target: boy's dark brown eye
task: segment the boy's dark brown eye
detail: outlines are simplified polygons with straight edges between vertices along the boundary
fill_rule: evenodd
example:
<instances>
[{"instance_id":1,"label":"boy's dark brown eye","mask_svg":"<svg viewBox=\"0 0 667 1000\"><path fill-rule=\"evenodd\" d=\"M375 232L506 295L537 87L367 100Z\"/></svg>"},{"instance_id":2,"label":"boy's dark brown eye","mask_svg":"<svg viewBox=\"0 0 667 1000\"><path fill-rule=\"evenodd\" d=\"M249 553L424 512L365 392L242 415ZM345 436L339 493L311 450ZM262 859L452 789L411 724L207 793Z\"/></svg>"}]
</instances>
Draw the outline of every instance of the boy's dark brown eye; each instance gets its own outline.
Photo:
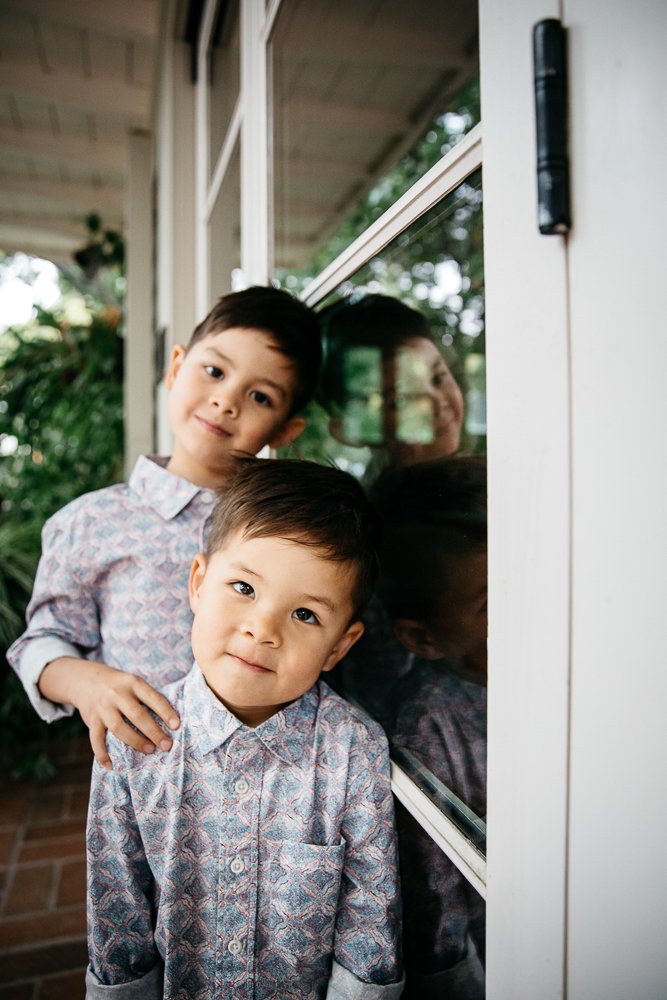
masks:
<instances>
[{"instance_id":1,"label":"boy's dark brown eye","mask_svg":"<svg viewBox=\"0 0 667 1000\"><path fill-rule=\"evenodd\" d=\"M297 620L308 623L317 623L317 619L313 612L306 608L299 608L294 611L294 616Z\"/></svg>"},{"instance_id":2,"label":"boy's dark brown eye","mask_svg":"<svg viewBox=\"0 0 667 1000\"><path fill-rule=\"evenodd\" d=\"M253 390L250 395L257 402L263 405L267 406L271 405L271 400L269 396L262 392L258 390Z\"/></svg>"},{"instance_id":3,"label":"boy's dark brown eye","mask_svg":"<svg viewBox=\"0 0 667 1000\"><path fill-rule=\"evenodd\" d=\"M204 369L206 373L212 377L217 379L222 377L223 373L221 369L214 365L206 365Z\"/></svg>"}]
</instances>

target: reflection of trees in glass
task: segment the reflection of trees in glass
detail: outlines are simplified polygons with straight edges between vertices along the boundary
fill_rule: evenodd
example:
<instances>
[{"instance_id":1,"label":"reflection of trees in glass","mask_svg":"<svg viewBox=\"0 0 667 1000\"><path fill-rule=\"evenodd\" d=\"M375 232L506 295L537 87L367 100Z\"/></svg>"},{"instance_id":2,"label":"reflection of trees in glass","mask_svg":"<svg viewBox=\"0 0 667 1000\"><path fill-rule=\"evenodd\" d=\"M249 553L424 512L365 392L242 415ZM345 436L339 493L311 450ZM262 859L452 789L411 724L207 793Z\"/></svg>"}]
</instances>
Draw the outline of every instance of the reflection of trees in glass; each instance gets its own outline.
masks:
<instances>
[{"instance_id":1,"label":"reflection of trees in glass","mask_svg":"<svg viewBox=\"0 0 667 1000\"><path fill-rule=\"evenodd\" d=\"M485 451L485 363L481 175L479 171L469 177L458 189L408 230L337 291L340 296L386 293L421 311L428 320L447 363L466 395L466 451ZM451 148L479 121L479 81L472 81L461 94L458 112L441 115L406 157L373 188L365 200L351 212L336 235L316 254L304 271L280 274L280 283L296 292L304 289L310 279L374 221ZM359 475L368 465L368 456L333 444L327 432L327 414L314 403L308 410L309 427L290 452L313 458L334 457Z\"/></svg>"},{"instance_id":2,"label":"reflection of trees in glass","mask_svg":"<svg viewBox=\"0 0 667 1000\"><path fill-rule=\"evenodd\" d=\"M420 219L340 289L342 295L377 292L395 296L424 315L443 350L446 360L461 382L465 380L466 360L468 354L485 354L484 329L482 199L481 174L477 171L441 203Z\"/></svg>"},{"instance_id":3,"label":"reflection of trees in glass","mask_svg":"<svg viewBox=\"0 0 667 1000\"><path fill-rule=\"evenodd\" d=\"M485 450L484 304L483 285L482 204L481 175L479 171L472 175L449 196L415 223L380 254L337 290L337 295L354 301L368 294L378 293L392 296L421 313L429 323L436 342L465 397L465 433L460 446L467 452L480 453ZM309 427L292 451L307 457L343 459L346 469L352 459L331 441L327 433L327 416L316 406L308 411ZM356 386L353 379L348 385L348 393L363 395L364 385ZM356 462L364 473L369 460L358 456Z\"/></svg>"},{"instance_id":4,"label":"reflection of trees in glass","mask_svg":"<svg viewBox=\"0 0 667 1000\"><path fill-rule=\"evenodd\" d=\"M480 119L479 78L466 85L452 104L458 109L438 116L423 136L398 164L379 181L356 207L352 208L337 231L315 254L307 266L299 271L282 271L277 275L279 282L293 291L299 291L332 260L391 206L421 177L461 140Z\"/></svg>"}]
</instances>

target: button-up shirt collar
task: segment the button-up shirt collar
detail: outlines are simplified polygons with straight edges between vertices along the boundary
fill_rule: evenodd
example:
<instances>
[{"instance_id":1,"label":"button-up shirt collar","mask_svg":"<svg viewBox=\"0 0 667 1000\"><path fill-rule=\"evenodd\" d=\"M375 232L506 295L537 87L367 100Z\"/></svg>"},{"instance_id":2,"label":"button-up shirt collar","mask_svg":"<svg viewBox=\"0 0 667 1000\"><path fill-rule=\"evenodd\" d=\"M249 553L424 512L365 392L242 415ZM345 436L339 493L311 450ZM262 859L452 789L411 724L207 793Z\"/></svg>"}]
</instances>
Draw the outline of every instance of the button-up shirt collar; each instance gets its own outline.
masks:
<instances>
[{"instance_id":1,"label":"button-up shirt collar","mask_svg":"<svg viewBox=\"0 0 667 1000\"><path fill-rule=\"evenodd\" d=\"M240 730L252 731L267 749L285 763L295 765L301 761L312 734L319 702L318 688L314 687L304 695L254 729L249 729L224 707L208 686L199 668L195 667L186 680L184 692L185 719L192 732L192 742L205 755L224 745L230 737Z\"/></svg>"},{"instance_id":2,"label":"button-up shirt collar","mask_svg":"<svg viewBox=\"0 0 667 1000\"><path fill-rule=\"evenodd\" d=\"M203 490L199 486L169 472L166 467L168 458L140 456L129 478L128 485L139 497L165 520L170 520L179 515L197 494L201 493L203 499L213 502L215 495L213 491Z\"/></svg>"}]
</instances>

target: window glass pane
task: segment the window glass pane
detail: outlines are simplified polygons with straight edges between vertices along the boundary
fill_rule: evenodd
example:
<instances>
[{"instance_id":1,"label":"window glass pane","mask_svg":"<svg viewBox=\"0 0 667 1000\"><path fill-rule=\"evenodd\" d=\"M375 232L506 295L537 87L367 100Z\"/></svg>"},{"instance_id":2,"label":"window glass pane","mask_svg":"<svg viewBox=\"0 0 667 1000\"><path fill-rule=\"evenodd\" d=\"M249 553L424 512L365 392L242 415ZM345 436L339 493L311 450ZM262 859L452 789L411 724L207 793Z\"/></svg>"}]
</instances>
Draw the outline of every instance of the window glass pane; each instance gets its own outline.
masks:
<instances>
[{"instance_id":1,"label":"window glass pane","mask_svg":"<svg viewBox=\"0 0 667 1000\"><path fill-rule=\"evenodd\" d=\"M315 274L479 121L477 4L423 0L411 4L390 0L368 5L349 2L331 4L321 0L284 0L271 44L274 175L275 272L280 279L285 273L303 280Z\"/></svg>"},{"instance_id":2,"label":"window glass pane","mask_svg":"<svg viewBox=\"0 0 667 1000\"><path fill-rule=\"evenodd\" d=\"M209 305L212 306L219 296L233 290L234 271L240 271L240 141L237 141L217 199L210 218L208 234L209 240L210 279L211 301Z\"/></svg>"},{"instance_id":3,"label":"window glass pane","mask_svg":"<svg viewBox=\"0 0 667 1000\"><path fill-rule=\"evenodd\" d=\"M404 807L397 801L397 818L403 903L403 944L406 984L401 1000L424 1000L454 997L458 1000L485 1000L485 903L483 899Z\"/></svg>"},{"instance_id":4,"label":"window glass pane","mask_svg":"<svg viewBox=\"0 0 667 1000\"><path fill-rule=\"evenodd\" d=\"M212 175L222 147L240 91L239 28L238 0L227 2L222 1L219 5L213 30L208 66L209 76L209 167Z\"/></svg>"},{"instance_id":5,"label":"window glass pane","mask_svg":"<svg viewBox=\"0 0 667 1000\"><path fill-rule=\"evenodd\" d=\"M328 682L383 723L396 762L481 852L486 848L486 777L487 572L485 354L481 171L475 173L365 266L320 309L326 357L317 403L310 408L308 430L285 452L336 463L359 477L376 504L383 523L379 581L373 600L364 613L365 633L348 655L327 677ZM463 975L466 986L460 997L484 997L484 904L478 893L402 806L398 809L405 917L407 997L447 996L447 976Z\"/></svg>"}]
</instances>

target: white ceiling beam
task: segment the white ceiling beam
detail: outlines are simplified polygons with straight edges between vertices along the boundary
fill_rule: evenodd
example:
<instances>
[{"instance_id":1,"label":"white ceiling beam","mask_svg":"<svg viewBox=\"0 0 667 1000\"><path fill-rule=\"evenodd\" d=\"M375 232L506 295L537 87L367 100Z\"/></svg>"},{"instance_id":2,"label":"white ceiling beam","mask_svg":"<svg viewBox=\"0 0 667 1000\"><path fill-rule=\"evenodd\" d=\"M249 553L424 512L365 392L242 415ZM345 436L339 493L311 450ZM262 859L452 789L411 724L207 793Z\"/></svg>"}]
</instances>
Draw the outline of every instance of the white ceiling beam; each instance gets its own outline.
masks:
<instances>
[{"instance_id":1,"label":"white ceiling beam","mask_svg":"<svg viewBox=\"0 0 667 1000\"><path fill-rule=\"evenodd\" d=\"M139 39L154 39L157 30L161 7L159 0L113 0L107 3L95 2L88 0L48 0L48 4L41 0L3 0L3 10L36 17L41 20L59 23L132 40Z\"/></svg>"},{"instance_id":2,"label":"white ceiling beam","mask_svg":"<svg viewBox=\"0 0 667 1000\"><path fill-rule=\"evenodd\" d=\"M477 26L476 5L471 5L468 24L460 24L453 30L430 30L421 23L417 15L400 24L387 20L374 24L372 30L365 30L360 24L357 31L350 23L344 34L337 30L328 30L326 20L323 24L320 5L302 4L288 34L277 43L276 54L280 58L287 53L291 61L307 58L319 63L330 60L340 64L351 60L367 66L389 65L447 68L472 63L477 51ZM446 13L442 14L442 24L446 24ZM363 5L357 5L358 11L364 12Z\"/></svg>"},{"instance_id":3,"label":"white ceiling beam","mask_svg":"<svg viewBox=\"0 0 667 1000\"><path fill-rule=\"evenodd\" d=\"M71 106L109 115L128 118L132 127L147 126L150 109L151 97L149 89L130 85L119 79L84 78L81 74L58 72L47 74L37 71L34 62L8 57L0 61L0 90L67 104Z\"/></svg>"},{"instance_id":4,"label":"white ceiling beam","mask_svg":"<svg viewBox=\"0 0 667 1000\"><path fill-rule=\"evenodd\" d=\"M85 213L76 214L50 213L35 213L27 211L14 211L0 207L0 231L7 231L13 229L33 233L47 234L56 238L72 238L81 245L89 240L89 235L85 222ZM114 226L121 221L120 215L113 219L107 215L104 220L105 229Z\"/></svg>"},{"instance_id":5,"label":"white ceiling beam","mask_svg":"<svg viewBox=\"0 0 667 1000\"><path fill-rule=\"evenodd\" d=\"M298 125L302 122L315 121L321 124L324 117L328 126L347 126L356 132L366 128L397 129L403 132L409 125L404 116L389 109L373 108L351 104L347 105L327 101L321 102L310 100L290 99L287 104L290 120Z\"/></svg>"},{"instance_id":6,"label":"white ceiling beam","mask_svg":"<svg viewBox=\"0 0 667 1000\"><path fill-rule=\"evenodd\" d=\"M92 210L122 212L123 202L123 184L107 184L100 186L89 184L70 184L25 178L1 176L0 181L0 196L14 194L57 204L76 206L86 214Z\"/></svg>"},{"instance_id":7,"label":"white ceiling beam","mask_svg":"<svg viewBox=\"0 0 667 1000\"><path fill-rule=\"evenodd\" d=\"M40 248L47 248L51 252L58 250L63 254L69 255L83 245L84 240L65 234L54 233L47 230L39 230L28 227L18 227L0 223L0 250L7 253L11 252L42 253Z\"/></svg>"},{"instance_id":8,"label":"white ceiling beam","mask_svg":"<svg viewBox=\"0 0 667 1000\"><path fill-rule=\"evenodd\" d=\"M45 132L20 132L13 129L0 127L0 146L18 153L30 153L41 158L79 165L96 167L103 171L124 171L126 159L126 141L99 140L91 141L85 138L68 136L65 132L58 137Z\"/></svg>"},{"instance_id":9,"label":"white ceiling beam","mask_svg":"<svg viewBox=\"0 0 667 1000\"><path fill-rule=\"evenodd\" d=\"M285 169L289 178L300 177L298 178L309 177L334 178L358 181L368 174L365 166L346 161L338 161L320 160L308 158L295 158L287 161Z\"/></svg>"}]
</instances>

